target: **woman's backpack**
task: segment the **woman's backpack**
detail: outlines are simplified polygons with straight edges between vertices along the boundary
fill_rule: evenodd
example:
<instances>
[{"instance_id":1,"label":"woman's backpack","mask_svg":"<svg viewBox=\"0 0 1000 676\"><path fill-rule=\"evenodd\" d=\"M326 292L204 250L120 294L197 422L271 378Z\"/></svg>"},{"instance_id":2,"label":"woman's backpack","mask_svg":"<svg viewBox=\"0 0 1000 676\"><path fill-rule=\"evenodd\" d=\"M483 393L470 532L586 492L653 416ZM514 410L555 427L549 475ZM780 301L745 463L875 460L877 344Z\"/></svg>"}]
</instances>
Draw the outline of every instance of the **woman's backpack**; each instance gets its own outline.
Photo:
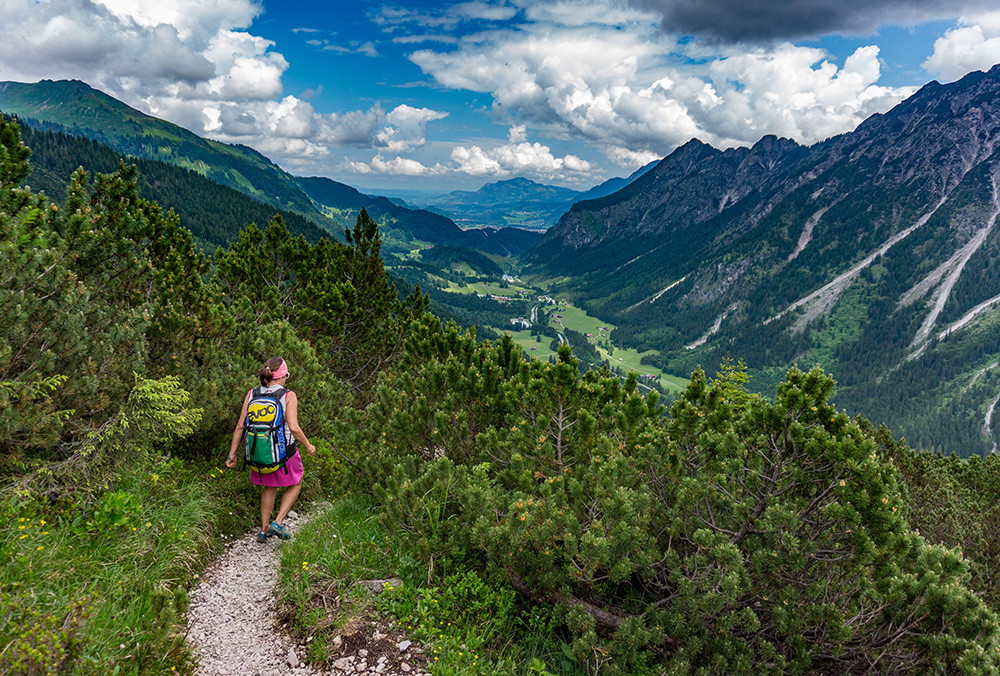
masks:
<instances>
[{"instance_id":1,"label":"woman's backpack","mask_svg":"<svg viewBox=\"0 0 1000 676\"><path fill-rule=\"evenodd\" d=\"M261 474L271 473L283 468L287 474L286 462L296 452L294 440L286 439L284 410L281 401L287 390L280 388L272 392L262 392L262 387L252 390L243 431L245 450L243 467L249 466Z\"/></svg>"}]
</instances>

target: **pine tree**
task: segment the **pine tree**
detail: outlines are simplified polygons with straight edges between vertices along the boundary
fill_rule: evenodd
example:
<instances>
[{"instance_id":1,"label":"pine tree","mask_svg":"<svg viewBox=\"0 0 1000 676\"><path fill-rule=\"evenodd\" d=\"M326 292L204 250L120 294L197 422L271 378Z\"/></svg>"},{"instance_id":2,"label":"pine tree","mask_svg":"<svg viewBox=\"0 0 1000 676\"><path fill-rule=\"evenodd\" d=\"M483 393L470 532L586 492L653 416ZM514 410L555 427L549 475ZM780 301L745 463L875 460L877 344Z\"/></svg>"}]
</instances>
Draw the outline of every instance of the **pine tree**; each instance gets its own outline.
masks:
<instances>
[{"instance_id":1,"label":"pine tree","mask_svg":"<svg viewBox=\"0 0 1000 676\"><path fill-rule=\"evenodd\" d=\"M376 223L362 207L352 231L344 230L348 245L342 276L348 285L343 296L343 315L341 331L330 346L331 368L340 378L351 384L353 389L361 393L373 386L375 376L400 355L409 322L421 316L428 306L428 300L418 285L404 301L399 300L394 286L384 269L381 254L381 237Z\"/></svg>"},{"instance_id":2,"label":"pine tree","mask_svg":"<svg viewBox=\"0 0 1000 676\"><path fill-rule=\"evenodd\" d=\"M293 238L277 216L263 232L251 224L227 250L218 250L216 283L232 310L244 323L259 324L282 320L309 337L331 374L348 383L358 395L373 386L376 374L398 356L408 323L426 308L426 299L417 288L405 303L398 300L395 289L382 265L378 228L363 209L353 230L347 232L348 246L324 238L312 246L303 237Z\"/></svg>"},{"instance_id":3,"label":"pine tree","mask_svg":"<svg viewBox=\"0 0 1000 676\"><path fill-rule=\"evenodd\" d=\"M11 183L0 184L0 299L7 310L0 319L0 335L4 338L0 352L0 378L11 408L0 442L17 444L17 450L59 456L57 445L78 441L105 422L125 401L134 383L133 373L144 371L152 275L147 251L151 229L141 201L137 198L135 168L122 165L113 174L96 176L92 187L85 172L75 172L66 202L60 208L14 183L26 177L28 152L20 143L17 126L0 120L0 176Z\"/></svg>"},{"instance_id":4,"label":"pine tree","mask_svg":"<svg viewBox=\"0 0 1000 676\"><path fill-rule=\"evenodd\" d=\"M102 178L92 193L88 193L84 174L76 177L74 193L62 210L11 182L0 186L0 300L7 309L0 320L0 334L5 338L0 353L0 381L5 381L11 407L1 443L16 443L20 450L53 452L58 439L71 440L102 423L110 411L123 402L130 388L121 381L141 368L145 352L143 331L146 300L143 290L148 266L137 246L142 233L129 214L129 174ZM0 136L4 144L0 174L12 182L27 175L27 152L20 144L16 126L0 120Z\"/></svg>"},{"instance_id":5,"label":"pine tree","mask_svg":"<svg viewBox=\"0 0 1000 676\"><path fill-rule=\"evenodd\" d=\"M210 261L197 249L190 231L182 227L174 211L164 214L157 205L148 205L147 215L152 227L149 257L155 273L150 294L155 305L147 335L151 370L166 374L180 375L184 370L206 367L206 351L214 347L218 348L234 328L231 318L222 306L217 288L207 283L211 272Z\"/></svg>"}]
</instances>

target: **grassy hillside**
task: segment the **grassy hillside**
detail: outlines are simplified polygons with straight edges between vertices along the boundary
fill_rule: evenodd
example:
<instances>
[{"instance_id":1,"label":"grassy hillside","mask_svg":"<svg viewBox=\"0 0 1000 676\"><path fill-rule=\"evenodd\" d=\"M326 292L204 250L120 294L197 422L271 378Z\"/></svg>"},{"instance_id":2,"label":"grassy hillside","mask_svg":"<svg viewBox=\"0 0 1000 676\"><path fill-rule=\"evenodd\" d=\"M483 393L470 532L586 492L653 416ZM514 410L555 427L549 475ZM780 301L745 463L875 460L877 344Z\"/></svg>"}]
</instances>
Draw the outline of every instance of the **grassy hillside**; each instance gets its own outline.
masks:
<instances>
[{"instance_id":1,"label":"grassy hillside","mask_svg":"<svg viewBox=\"0 0 1000 676\"><path fill-rule=\"evenodd\" d=\"M295 184L293 179L262 155L247 147L224 144L204 139L176 125L145 114L79 81L45 81L36 84L0 83L0 110L20 117L33 126L93 139L122 154L138 158L161 161L197 172L216 182L249 195L272 206L306 215L313 220L322 220L322 216Z\"/></svg>"},{"instance_id":2,"label":"grassy hillside","mask_svg":"<svg viewBox=\"0 0 1000 676\"><path fill-rule=\"evenodd\" d=\"M363 207L382 227L387 251L407 253L436 244L465 247L503 256L513 256L535 244L538 234L479 230L463 231L448 218L426 211L399 206L382 197L365 195L350 187L322 177L299 178L290 175L265 157L248 147L207 140L169 122L144 114L80 81L44 81L33 84L0 82L0 111L19 116L24 124L42 130L86 138L134 160L163 163L201 175L211 181L234 190L285 214L295 214L337 237L354 222ZM146 164L144 174L165 173ZM211 200L194 200L191 205L210 204ZM188 215L202 207L190 206ZM209 230L213 227L206 223L199 229Z\"/></svg>"}]
</instances>

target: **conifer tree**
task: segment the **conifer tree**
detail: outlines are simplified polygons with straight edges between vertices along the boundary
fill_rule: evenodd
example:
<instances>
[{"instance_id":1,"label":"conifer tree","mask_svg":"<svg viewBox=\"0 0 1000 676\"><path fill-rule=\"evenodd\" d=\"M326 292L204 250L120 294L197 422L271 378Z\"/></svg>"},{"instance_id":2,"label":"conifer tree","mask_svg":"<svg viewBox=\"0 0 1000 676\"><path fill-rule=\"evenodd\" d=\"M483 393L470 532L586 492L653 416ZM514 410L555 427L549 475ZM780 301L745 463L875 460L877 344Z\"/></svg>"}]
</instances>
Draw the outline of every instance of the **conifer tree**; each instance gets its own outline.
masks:
<instances>
[{"instance_id":1,"label":"conifer tree","mask_svg":"<svg viewBox=\"0 0 1000 676\"><path fill-rule=\"evenodd\" d=\"M362 207L353 230L344 230L348 245L343 273L347 285L343 298L343 316L341 332L331 346L331 365L335 373L360 393L372 387L376 375L401 354L403 342L409 322L421 316L430 302L417 286L403 302L398 299L396 290L384 268L381 256L381 237L376 223Z\"/></svg>"},{"instance_id":2,"label":"conifer tree","mask_svg":"<svg viewBox=\"0 0 1000 676\"><path fill-rule=\"evenodd\" d=\"M215 280L233 311L244 321L252 323L265 323L282 319L294 325L298 309L300 281L298 274L301 260L306 256L309 246L303 238L292 238L280 216L275 216L264 231L251 223L228 248L217 250L215 257L217 269Z\"/></svg>"},{"instance_id":3,"label":"conifer tree","mask_svg":"<svg viewBox=\"0 0 1000 676\"><path fill-rule=\"evenodd\" d=\"M0 348L0 380L6 381L12 410L4 434L23 449L52 450L58 434L67 441L100 424L114 408L124 402L133 371L141 371L145 353L144 335L148 265L141 248L146 224L131 213L135 202L134 174L124 168L114 175L99 178L93 190L87 189L85 173L75 175L73 193L61 209L11 182L0 186L0 299L7 310L0 319L0 332L5 346ZM0 175L10 182L27 175L27 150L20 144L17 126L0 120L0 136L3 146ZM46 392L41 400L16 394ZM59 382L58 388L43 386Z\"/></svg>"},{"instance_id":4,"label":"conifer tree","mask_svg":"<svg viewBox=\"0 0 1000 676\"><path fill-rule=\"evenodd\" d=\"M62 418L57 405L48 398L52 386L58 385L62 380L45 380L54 375L48 366L55 357L46 346L47 323L58 325L73 314L81 295L60 263L65 257L59 240L39 227L45 215L45 200L17 186L28 173L29 152L20 141L19 127L0 117L0 306L5 310L0 315L0 405L5 412L0 428L0 445L8 456L16 447L47 448L55 444L62 426ZM59 311L59 317L46 316L50 307ZM52 306L45 302L52 298Z\"/></svg>"},{"instance_id":5,"label":"conifer tree","mask_svg":"<svg viewBox=\"0 0 1000 676\"><path fill-rule=\"evenodd\" d=\"M219 250L216 255L217 272L216 281L233 312L245 323L258 324L281 320L308 336L329 371L360 393L372 387L376 374L399 354L406 328L410 320L424 311L427 301L417 288L405 304L399 301L394 288L381 262L379 228L363 209L353 230L346 233L350 246L324 239L312 246L302 237L292 238L280 217L276 217L263 232L251 224L227 250Z\"/></svg>"},{"instance_id":6,"label":"conifer tree","mask_svg":"<svg viewBox=\"0 0 1000 676\"><path fill-rule=\"evenodd\" d=\"M149 291L154 304L153 316L147 333L151 369L167 374L176 374L185 369L200 368L206 365L205 352L212 347L219 347L224 337L233 331L231 317L221 305L217 288L207 283L211 270L210 262L204 254L197 250L191 233L180 225L179 219L172 210L165 215L157 205L149 205L147 213L152 229L149 257L154 271L153 283Z\"/></svg>"},{"instance_id":7,"label":"conifer tree","mask_svg":"<svg viewBox=\"0 0 1000 676\"><path fill-rule=\"evenodd\" d=\"M59 347L59 358L66 363L63 371L69 378L63 394L76 413L68 422L82 431L102 422L105 417L124 403L134 383L133 373L144 373L146 360L146 332L151 311L150 288L153 278L147 251L152 230L145 212L146 204L138 198L135 166L121 165L117 171L109 175L98 174L90 186L87 174L81 170L74 174L67 199L63 206L51 212L50 227L63 240L67 255L64 263L80 285L86 289L87 303L84 325L75 329L77 337L71 345L64 344ZM77 366L66 358L74 353L81 362Z\"/></svg>"}]
</instances>

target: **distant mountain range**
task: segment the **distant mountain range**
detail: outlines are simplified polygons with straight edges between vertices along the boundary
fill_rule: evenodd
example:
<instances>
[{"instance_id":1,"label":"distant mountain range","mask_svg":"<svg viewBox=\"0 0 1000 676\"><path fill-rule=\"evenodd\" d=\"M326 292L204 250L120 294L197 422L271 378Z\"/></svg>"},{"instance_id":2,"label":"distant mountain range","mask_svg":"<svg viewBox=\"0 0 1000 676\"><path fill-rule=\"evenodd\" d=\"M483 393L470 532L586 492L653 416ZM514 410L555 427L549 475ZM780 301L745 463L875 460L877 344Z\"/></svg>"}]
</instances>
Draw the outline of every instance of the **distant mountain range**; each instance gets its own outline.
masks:
<instances>
[{"instance_id":1,"label":"distant mountain range","mask_svg":"<svg viewBox=\"0 0 1000 676\"><path fill-rule=\"evenodd\" d=\"M258 152L244 146L226 144L204 139L176 125L142 113L80 81L46 81L33 84L0 82L0 111L17 116L26 124L38 130L59 132L92 140L124 156L165 163L194 172L283 212L297 214L315 224L333 236L342 236L344 227L350 227L361 208L365 208L382 225L384 246L387 251L408 252L414 249L438 244L455 247L466 247L501 256L517 255L536 242L539 234L519 230L484 228L463 230L446 217L423 210L406 208L382 197L365 195L350 187L325 178L301 178L290 175Z\"/></svg>"},{"instance_id":2,"label":"distant mountain range","mask_svg":"<svg viewBox=\"0 0 1000 676\"><path fill-rule=\"evenodd\" d=\"M580 192L571 189L540 184L525 178L516 178L487 184L477 191L454 191L437 200L439 204L466 205L512 204L521 202L550 203L571 203Z\"/></svg>"},{"instance_id":3,"label":"distant mountain range","mask_svg":"<svg viewBox=\"0 0 1000 676\"><path fill-rule=\"evenodd\" d=\"M655 166L655 161L641 168L626 178L612 178L584 192L565 188L541 184L525 178L517 178L488 183L476 191L454 191L440 196L410 198L413 203L427 209L449 217L457 223L469 226L512 226L544 230L556 224L561 216L576 202L606 196L622 188Z\"/></svg>"},{"instance_id":4,"label":"distant mountain range","mask_svg":"<svg viewBox=\"0 0 1000 676\"><path fill-rule=\"evenodd\" d=\"M754 388L768 391L790 364L821 364L840 381L834 401L906 435L911 443L966 455L995 451L1000 434L1000 179L1000 66L944 86L934 81L885 114L872 116L854 131L806 148L790 140L766 137L752 147L720 151L693 140L616 193L574 205L523 260L524 272L561 280L556 288L618 327L615 341L661 351L656 363L683 376L698 364L714 369L726 355L745 360L755 378Z\"/></svg>"}]
</instances>

